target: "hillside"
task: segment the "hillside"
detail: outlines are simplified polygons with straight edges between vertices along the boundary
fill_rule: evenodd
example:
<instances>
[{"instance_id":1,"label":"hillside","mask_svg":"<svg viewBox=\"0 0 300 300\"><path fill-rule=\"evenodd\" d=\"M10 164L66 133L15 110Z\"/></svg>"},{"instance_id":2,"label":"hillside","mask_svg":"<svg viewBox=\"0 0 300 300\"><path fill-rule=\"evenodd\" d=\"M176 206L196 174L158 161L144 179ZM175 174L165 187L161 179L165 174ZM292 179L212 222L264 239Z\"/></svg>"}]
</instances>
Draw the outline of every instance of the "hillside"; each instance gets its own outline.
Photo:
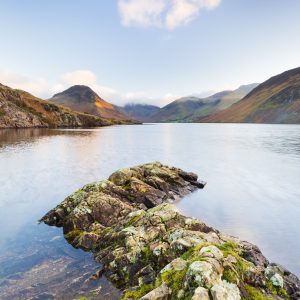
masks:
<instances>
[{"instance_id":1,"label":"hillside","mask_svg":"<svg viewBox=\"0 0 300 300\"><path fill-rule=\"evenodd\" d=\"M205 98L191 97L186 97L178 99L174 101L162 108L155 114L151 117L151 121L156 122L198 122L202 118L212 114L216 112L227 108L244 97L247 93L257 86L257 84L251 84L247 85L244 85L235 90L231 91L223 91L215 94L211 96Z\"/></svg>"},{"instance_id":2,"label":"hillside","mask_svg":"<svg viewBox=\"0 0 300 300\"><path fill-rule=\"evenodd\" d=\"M261 84L245 97L241 100L229 108L198 121L203 122L213 122L236 123L300 123L300 66L299 68L293 69L273 77Z\"/></svg>"},{"instance_id":3,"label":"hillside","mask_svg":"<svg viewBox=\"0 0 300 300\"><path fill-rule=\"evenodd\" d=\"M71 110L40 99L24 91L14 89L0 84L0 128L15 128L38 127L89 127L110 125L114 123L113 121L107 120L83 113L78 113Z\"/></svg>"},{"instance_id":4,"label":"hillside","mask_svg":"<svg viewBox=\"0 0 300 300\"><path fill-rule=\"evenodd\" d=\"M145 104L126 104L125 106L120 108L125 114L134 119L139 121L144 122L150 121L151 116L158 112L161 109L157 106Z\"/></svg>"},{"instance_id":5,"label":"hillside","mask_svg":"<svg viewBox=\"0 0 300 300\"><path fill-rule=\"evenodd\" d=\"M99 116L103 118L110 119L123 120L127 120L130 118L122 112L120 110L118 107L104 100L96 93L92 89L87 86L81 85L75 85L64 91L60 93L54 95L49 101L68 107L76 111L83 112L94 115Z\"/></svg>"}]
</instances>

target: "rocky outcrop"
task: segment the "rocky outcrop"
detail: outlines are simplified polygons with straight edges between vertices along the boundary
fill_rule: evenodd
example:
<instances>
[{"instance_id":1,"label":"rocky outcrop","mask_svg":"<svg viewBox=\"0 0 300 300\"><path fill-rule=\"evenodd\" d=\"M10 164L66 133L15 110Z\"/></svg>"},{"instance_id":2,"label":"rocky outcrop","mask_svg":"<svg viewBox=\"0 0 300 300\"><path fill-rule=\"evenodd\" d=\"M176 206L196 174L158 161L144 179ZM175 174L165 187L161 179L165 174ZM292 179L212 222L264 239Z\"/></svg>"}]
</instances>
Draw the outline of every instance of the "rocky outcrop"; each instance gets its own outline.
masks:
<instances>
[{"instance_id":1,"label":"rocky outcrop","mask_svg":"<svg viewBox=\"0 0 300 300\"><path fill-rule=\"evenodd\" d=\"M269 263L257 247L249 243L224 234L208 226L199 220L183 216L170 203L199 188L203 188L206 184L198 180L197 175L176 168L165 166L159 163L151 163L135 167L121 170L114 173L106 180L86 185L81 189L68 197L59 205L44 216L41 221L49 225L62 227L66 238L74 247L93 252L96 260L102 263L103 268L97 275L104 274L115 286L124 291L123 299L212 299L216 300L227 299L299 299L300 283L297 277L278 265Z\"/></svg>"}]
</instances>

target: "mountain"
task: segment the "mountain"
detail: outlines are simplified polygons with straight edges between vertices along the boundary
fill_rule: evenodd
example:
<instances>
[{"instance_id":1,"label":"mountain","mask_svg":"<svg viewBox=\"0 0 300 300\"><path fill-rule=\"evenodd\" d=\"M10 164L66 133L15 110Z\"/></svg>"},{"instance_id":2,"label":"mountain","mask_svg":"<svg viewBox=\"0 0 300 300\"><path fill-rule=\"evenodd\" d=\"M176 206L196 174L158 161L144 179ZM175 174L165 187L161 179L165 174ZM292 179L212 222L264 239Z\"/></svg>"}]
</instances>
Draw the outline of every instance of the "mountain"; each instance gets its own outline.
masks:
<instances>
[{"instance_id":1,"label":"mountain","mask_svg":"<svg viewBox=\"0 0 300 300\"><path fill-rule=\"evenodd\" d=\"M247 93L257 86L259 84L250 84L248 85L244 85L235 90L231 91L224 91L220 92L208 97L204 98L193 97L193 96L181 98L174 101L162 108L156 113L151 117L151 121L156 122L198 122L202 118L212 114L216 112L227 108L244 97Z\"/></svg>"},{"instance_id":2,"label":"mountain","mask_svg":"<svg viewBox=\"0 0 300 300\"><path fill-rule=\"evenodd\" d=\"M118 107L104 100L96 93L92 89L87 86L81 85L75 85L60 93L54 95L49 101L68 107L76 111L84 112L90 114L102 117L108 119L124 120L128 120L130 118L122 112L120 110Z\"/></svg>"},{"instance_id":3,"label":"mountain","mask_svg":"<svg viewBox=\"0 0 300 300\"><path fill-rule=\"evenodd\" d=\"M115 122L91 115L75 112L69 109L38 98L24 91L13 89L4 85L0 84L0 128L15 128L38 127L89 127L110 125Z\"/></svg>"},{"instance_id":4,"label":"mountain","mask_svg":"<svg viewBox=\"0 0 300 300\"><path fill-rule=\"evenodd\" d=\"M120 108L125 114L134 119L142 122L146 122L151 120L151 116L159 111L161 109L157 106L144 104L126 104L124 107Z\"/></svg>"},{"instance_id":5,"label":"mountain","mask_svg":"<svg viewBox=\"0 0 300 300\"><path fill-rule=\"evenodd\" d=\"M233 105L229 108L201 120L201 122L254 123L300 123L300 67L285 72L269 79L261 84L241 100Z\"/></svg>"}]
</instances>

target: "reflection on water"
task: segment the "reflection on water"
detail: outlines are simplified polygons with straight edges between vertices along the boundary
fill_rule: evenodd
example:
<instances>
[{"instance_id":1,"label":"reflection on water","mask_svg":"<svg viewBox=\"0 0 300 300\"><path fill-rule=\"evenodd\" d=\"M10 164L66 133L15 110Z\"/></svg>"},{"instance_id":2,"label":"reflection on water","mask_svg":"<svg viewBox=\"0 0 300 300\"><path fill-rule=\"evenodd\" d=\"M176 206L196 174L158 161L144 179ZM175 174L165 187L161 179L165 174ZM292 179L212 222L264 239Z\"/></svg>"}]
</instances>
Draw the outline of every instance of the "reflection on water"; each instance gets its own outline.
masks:
<instances>
[{"instance_id":1,"label":"reflection on water","mask_svg":"<svg viewBox=\"0 0 300 300\"><path fill-rule=\"evenodd\" d=\"M189 196L178 203L178 208L186 214L197 217L218 228L259 245L270 259L285 265L300 276L300 223L299 219L300 207L300 126L285 125L207 124L157 124L140 126L120 126L86 130L50 130L44 129L6 130L0 131L0 183L1 187L0 202L0 258L5 257L7 245L12 245L26 247L26 243L31 243L38 234L48 229L33 224L46 212L61 201L69 194L86 183L105 178L118 168L157 160L198 173L202 179L208 182L206 188ZM45 236L50 239L60 234L60 230L48 232ZM23 239L24 229L31 226L36 228ZM45 241L43 246L38 246L42 258L44 249L52 246ZM34 261L26 257L28 268L32 270ZM24 271L19 263L13 269L15 273ZM0 260L0 270L4 267L2 258ZM7 270L5 276L10 276Z\"/></svg>"}]
</instances>

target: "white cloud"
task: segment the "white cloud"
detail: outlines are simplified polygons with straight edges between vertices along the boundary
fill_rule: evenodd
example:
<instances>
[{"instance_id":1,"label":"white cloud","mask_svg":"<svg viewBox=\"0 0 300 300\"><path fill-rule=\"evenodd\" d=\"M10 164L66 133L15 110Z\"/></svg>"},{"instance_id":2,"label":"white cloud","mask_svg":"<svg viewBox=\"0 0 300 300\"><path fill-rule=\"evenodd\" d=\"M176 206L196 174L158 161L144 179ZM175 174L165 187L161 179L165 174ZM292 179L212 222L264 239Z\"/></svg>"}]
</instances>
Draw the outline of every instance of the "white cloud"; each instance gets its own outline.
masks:
<instances>
[{"instance_id":1,"label":"white cloud","mask_svg":"<svg viewBox=\"0 0 300 300\"><path fill-rule=\"evenodd\" d=\"M22 75L0 70L0 83L1 83L10 87L20 89L31 92L35 95L45 96L49 93L49 89L51 88L47 80L41 78L39 79L33 79L29 77Z\"/></svg>"},{"instance_id":2,"label":"white cloud","mask_svg":"<svg viewBox=\"0 0 300 300\"><path fill-rule=\"evenodd\" d=\"M79 84L84 85L91 85L96 84L97 80L97 79L96 75L92 72L88 70L79 70L75 71L66 73L61 76L62 81L70 85L75 85Z\"/></svg>"},{"instance_id":3,"label":"white cloud","mask_svg":"<svg viewBox=\"0 0 300 300\"><path fill-rule=\"evenodd\" d=\"M121 18L121 23L125 26L152 27L163 27L171 30L177 27L188 24L198 16L201 10L210 10L215 8L220 4L221 0L149 0L118 0L118 7Z\"/></svg>"},{"instance_id":4,"label":"white cloud","mask_svg":"<svg viewBox=\"0 0 300 300\"><path fill-rule=\"evenodd\" d=\"M161 14L165 9L167 4L167 0L157 0L153 1L149 0L119 0L118 3L119 12L120 12L122 20L122 24L125 26L132 26L130 25L147 27L152 26L162 26L161 19Z\"/></svg>"}]
</instances>

